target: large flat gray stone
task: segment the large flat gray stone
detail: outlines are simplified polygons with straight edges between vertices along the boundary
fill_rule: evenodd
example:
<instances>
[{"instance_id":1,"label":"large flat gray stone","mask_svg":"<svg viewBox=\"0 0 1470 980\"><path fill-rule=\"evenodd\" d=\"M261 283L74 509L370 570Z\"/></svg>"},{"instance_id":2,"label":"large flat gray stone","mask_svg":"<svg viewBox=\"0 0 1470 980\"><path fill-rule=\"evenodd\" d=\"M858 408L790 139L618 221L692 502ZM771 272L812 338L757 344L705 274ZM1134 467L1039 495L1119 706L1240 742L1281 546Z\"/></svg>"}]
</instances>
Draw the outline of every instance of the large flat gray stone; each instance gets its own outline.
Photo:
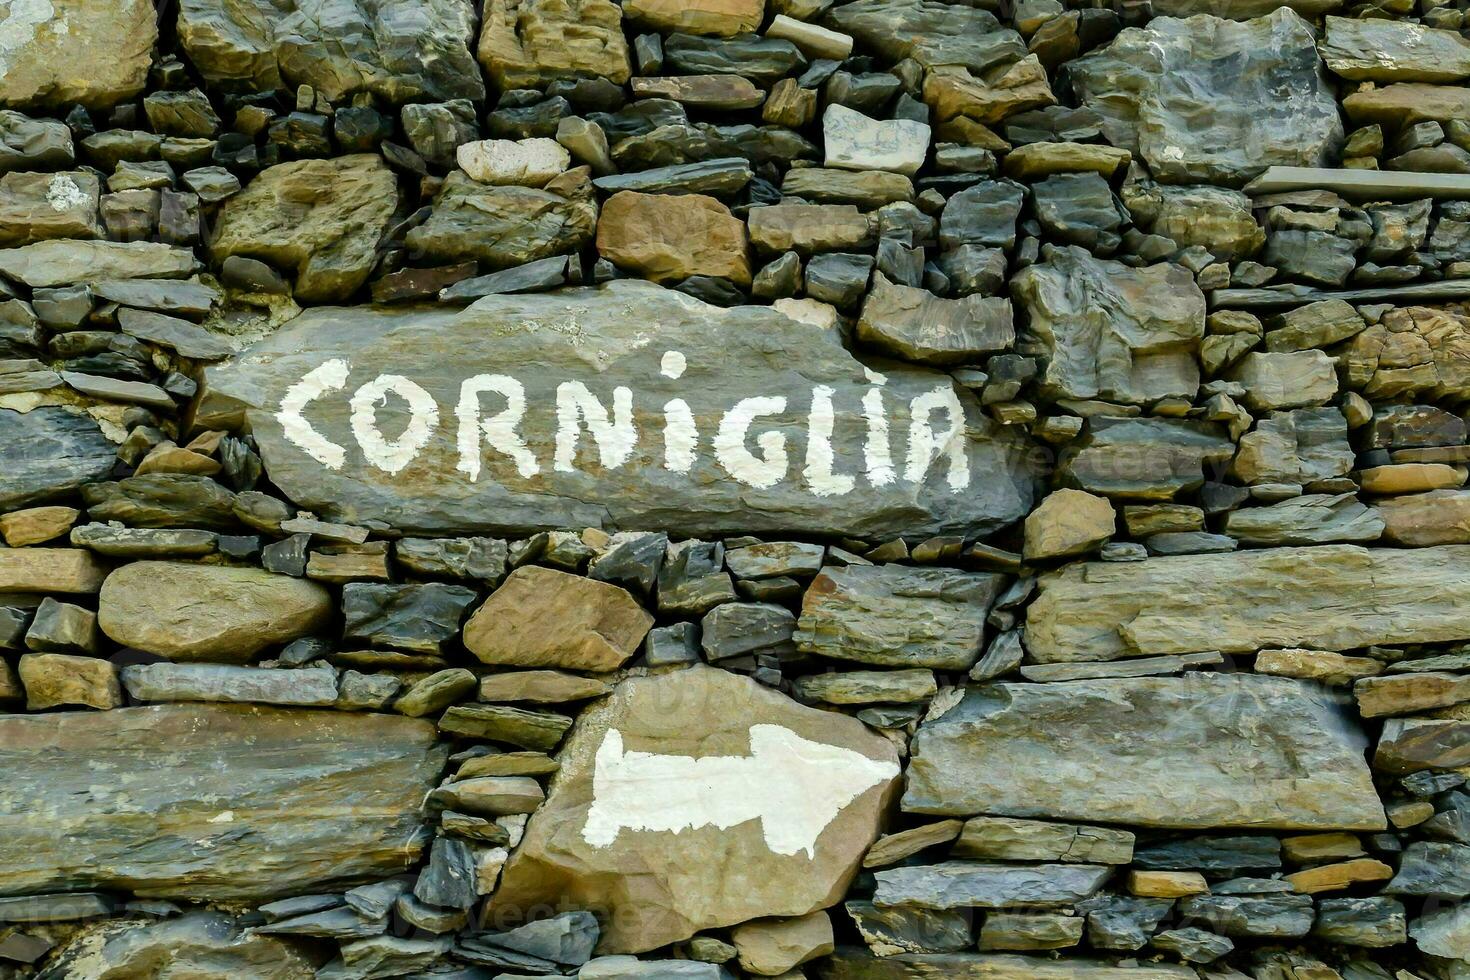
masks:
<instances>
[{"instance_id":1,"label":"large flat gray stone","mask_svg":"<svg viewBox=\"0 0 1470 980\"><path fill-rule=\"evenodd\" d=\"M1340 652L1377 644L1450 642L1470 638L1470 546L1446 546L1408 550L1368 549L1347 544L1316 547L1266 549L1224 554L1168 556L1127 563L1079 562L1039 578L1039 595L1027 612L1026 649L1039 662L1075 662L1213 650L1249 654L1261 649L1302 647Z\"/></svg>"},{"instance_id":2,"label":"large flat gray stone","mask_svg":"<svg viewBox=\"0 0 1470 980\"><path fill-rule=\"evenodd\" d=\"M767 307L721 309L645 282L619 281L604 287L541 295L485 297L463 310L315 309L266 340L209 372L200 424L249 422L273 482L298 504L334 521L383 520L409 533L513 533L572 526L663 530L680 535L787 532L879 536L985 532L1024 515L1034 490L1024 464L1025 438L997 425L944 373L879 361L881 374L856 362L832 331L796 322ZM889 454L870 451L864 404L882 398L887 417ZM679 419L687 410L698 438L681 440ZM616 423L616 399L623 399L626 427ZM404 391L417 400L413 429ZM602 430L600 439L583 421L589 414Z\"/></svg>"},{"instance_id":3,"label":"large flat gray stone","mask_svg":"<svg viewBox=\"0 0 1470 980\"><path fill-rule=\"evenodd\" d=\"M445 755L431 722L403 717L229 705L165 705L98 712L0 716L0 767L7 775L0 787L0 896L93 888L131 891L141 896L210 901L251 901L390 876L414 864L424 841L418 806L441 775Z\"/></svg>"},{"instance_id":4,"label":"large flat gray stone","mask_svg":"<svg viewBox=\"0 0 1470 980\"><path fill-rule=\"evenodd\" d=\"M1383 829L1385 817L1362 754L1368 741L1349 714L1323 690L1296 680L1256 675L1210 673L1177 677L1113 678L1038 684L1004 683L968 689L961 703L921 725L913 743L903 807L910 812L950 815L981 814L1088 821L1168 828Z\"/></svg>"}]
</instances>

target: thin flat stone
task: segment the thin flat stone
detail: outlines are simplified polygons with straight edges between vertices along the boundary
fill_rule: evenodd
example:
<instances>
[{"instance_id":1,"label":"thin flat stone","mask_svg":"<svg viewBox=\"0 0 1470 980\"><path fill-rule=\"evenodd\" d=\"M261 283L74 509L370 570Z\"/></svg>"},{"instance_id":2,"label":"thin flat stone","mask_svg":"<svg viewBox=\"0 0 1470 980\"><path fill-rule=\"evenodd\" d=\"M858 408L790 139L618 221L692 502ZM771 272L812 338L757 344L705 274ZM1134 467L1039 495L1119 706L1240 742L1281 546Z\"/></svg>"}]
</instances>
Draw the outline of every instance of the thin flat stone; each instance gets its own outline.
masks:
<instances>
[{"instance_id":1,"label":"thin flat stone","mask_svg":"<svg viewBox=\"0 0 1470 980\"><path fill-rule=\"evenodd\" d=\"M228 344L189 321L155 312L124 307L118 310L118 323L121 330L130 336L174 350L182 356L199 360L217 360L228 356L234 351Z\"/></svg>"}]
</instances>

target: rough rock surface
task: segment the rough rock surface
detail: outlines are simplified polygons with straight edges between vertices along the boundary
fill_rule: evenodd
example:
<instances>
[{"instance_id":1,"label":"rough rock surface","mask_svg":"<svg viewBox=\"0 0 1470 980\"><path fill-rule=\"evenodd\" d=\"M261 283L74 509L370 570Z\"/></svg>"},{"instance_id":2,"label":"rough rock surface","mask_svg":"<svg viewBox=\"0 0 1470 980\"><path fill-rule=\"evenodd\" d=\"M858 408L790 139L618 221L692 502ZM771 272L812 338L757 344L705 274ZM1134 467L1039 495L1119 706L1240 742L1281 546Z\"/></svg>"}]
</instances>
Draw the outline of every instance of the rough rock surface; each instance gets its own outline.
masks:
<instances>
[{"instance_id":1,"label":"rough rock surface","mask_svg":"<svg viewBox=\"0 0 1470 980\"><path fill-rule=\"evenodd\" d=\"M1470 584L1470 548L1455 546L1415 550L1374 550L1342 544L1317 548L1285 548L1220 555L1186 555L1154 558L1138 563L1081 563L1041 577L1039 596L1028 612L1027 647L1033 657L1044 662L1109 660L1119 657L1190 652L1201 649L1248 653L1267 647L1309 646L1341 651L1381 643L1429 642L1470 638L1470 616L1460 616ZM1202 623L1198 618L1200 602L1219 612Z\"/></svg>"},{"instance_id":2,"label":"rough rock surface","mask_svg":"<svg viewBox=\"0 0 1470 980\"><path fill-rule=\"evenodd\" d=\"M894 439L892 482L876 487L860 472L835 468L821 496L799 482L797 467L820 473L807 430L814 388L828 390L837 415L832 440L861 445L861 400L874 386L834 337L773 313L747 309L726 312L650 285L616 285L553 297L486 297L462 312L395 313L328 309L302 315L288 328L223 367L209 369L207 385L223 411L246 409L272 479L301 505L346 522L373 517L409 530L447 532L544 528L576 523L701 533L802 527L858 533L879 526L916 533L1000 525L1023 512L1032 492L1018 439L991 423L940 374L895 365L882 390ZM322 366L353 364L349 389L399 366L401 350L427 342L461 353L425 364L413 380L434 402L439 425L409 436L426 449L418 458L375 465L361 458L349 425L346 392L330 393ZM511 458L479 447L455 462L461 384L476 373L458 339L488 335L496 341L482 369L503 372L524 388L525 417ZM628 451L605 439L597 454L585 432L578 450L555 420L559 385L580 380L610 410L614 385L637 385L635 427L646 432ZM314 370L322 380L297 391L324 393L311 415L321 438L343 448L338 470L330 468L292 442L274 414L290 390ZM756 449L723 454L740 482L706 449L737 402L750 396L788 399L748 436ZM688 401L699 436L690 475L668 469L659 408L672 397ZM394 397L377 412L378 426L401 433L407 421L406 403ZM917 397L932 417L914 441L911 401ZM936 442L960 420L965 434L949 444ZM490 393L481 424L505 407ZM759 512L731 513L736 501L759 501ZM338 460L335 449L312 442L321 459ZM601 362L601 381L583 368L591 356ZM580 325L574 336L562 327L570 316ZM471 447L485 436L466 429ZM711 334L711 321L724 321L726 328Z\"/></svg>"},{"instance_id":3,"label":"rough rock surface","mask_svg":"<svg viewBox=\"0 0 1470 980\"><path fill-rule=\"evenodd\" d=\"M146 561L123 566L107 577L99 597L99 625L109 637L128 646L180 660L248 660L265 648L302 637L325 626L334 611L330 595L321 585L257 569Z\"/></svg>"},{"instance_id":4,"label":"rough rock surface","mask_svg":"<svg viewBox=\"0 0 1470 980\"><path fill-rule=\"evenodd\" d=\"M147 0L71 0L64 2L13 0L7 6L4 34L0 38L0 107L26 109L63 109L79 103L91 108L105 109L137 95L144 87L152 60L152 48L158 36L155 9Z\"/></svg>"},{"instance_id":5,"label":"rough rock surface","mask_svg":"<svg viewBox=\"0 0 1470 980\"><path fill-rule=\"evenodd\" d=\"M1003 683L970 689L958 705L922 725L913 746L903 807L912 812L962 815L980 813L1170 827L1237 827L1382 829L1385 820L1362 755L1367 740L1354 722L1328 697L1300 681L1244 675L1203 674L1174 678L1103 679L1045 684ZM1041 764L1060 776L1043 782L1031 778Z\"/></svg>"},{"instance_id":6,"label":"rough rock surface","mask_svg":"<svg viewBox=\"0 0 1470 980\"><path fill-rule=\"evenodd\" d=\"M855 872L858 857L878 835L880 817L900 772L892 746L857 723L809 709L726 671L697 667L681 673L623 681L608 698L585 713L568 740L546 804L528 823L525 843L511 856L491 914L560 901L606 914L599 952L651 950L704 929L737 923L754 916L801 915L835 902ZM720 868L715 874L689 876L689 867ZM761 770L759 793L750 793L756 767ZM634 795L650 804L644 813L633 808Z\"/></svg>"},{"instance_id":7,"label":"rough rock surface","mask_svg":"<svg viewBox=\"0 0 1470 980\"><path fill-rule=\"evenodd\" d=\"M261 980L306 980L316 974L309 953L281 938L250 933L245 923L224 914L199 911L166 921L137 920L108 923L86 929L71 939L39 975L42 980L108 980L141 971L161 971L168 976L230 976Z\"/></svg>"},{"instance_id":8,"label":"rough rock surface","mask_svg":"<svg viewBox=\"0 0 1470 980\"><path fill-rule=\"evenodd\" d=\"M475 21L472 8L459 0L419 0L413 3L395 3L390 0L181 0L178 9L178 34L184 49L207 81L228 89L254 91L309 85L335 102L364 91L394 103L484 97L486 91L469 52Z\"/></svg>"},{"instance_id":9,"label":"rough rock surface","mask_svg":"<svg viewBox=\"0 0 1470 980\"><path fill-rule=\"evenodd\" d=\"M127 888L147 897L259 900L402 870L420 848L418 807L424 792L437 780L444 758L429 723L405 718L228 706L160 706L103 712L0 717L0 754L10 775L0 793L0 895L87 888ZM69 844L64 861L44 844L63 827ZM98 784L98 772L112 773L118 784ZM82 756L92 761L87 768L72 764Z\"/></svg>"},{"instance_id":10,"label":"rough rock surface","mask_svg":"<svg viewBox=\"0 0 1470 980\"><path fill-rule=\"evenodd\" d=\"M1126 29L1113 44L1071 65L1072 78L1081 102L1098 113L1109 142L1133 150L1163 183L1202 182L1238 186L1272 165L1320 166L1344 136L1330 85L1320 63L1311 27L1287 7L1254 19L1237 23L1203 14L1185 19L1157 18L1146 28Z\"/></svg>"},{"instance_id":11,"label":"rough rock surface","mask_svg":"<svg viewBox=\"0 0 1470 980\"><path fill-rule=\"evenodd\" d=\"M393 175L378 156L354 155L331 161L308 160L284 164L266 171L224 206L210 252L217 263L237 255L263 260L296 277L295 296L302 300L319 302L346 299L365 282L375 260L377 246L396 208L397 195Z\"/></svg>"},{"instance_id":12,"label":"rough rock surface","mask_svg":"<svg viewBox=\"0 0 1470 980\"><path fill-rule=\"evenodd\" d=\"M13 509L59 497L89 482L104 478L111 472L115 451L93 420L60 407L43 407L24 413L0 409L0 508Z\"/></svg>"}]
</instances>

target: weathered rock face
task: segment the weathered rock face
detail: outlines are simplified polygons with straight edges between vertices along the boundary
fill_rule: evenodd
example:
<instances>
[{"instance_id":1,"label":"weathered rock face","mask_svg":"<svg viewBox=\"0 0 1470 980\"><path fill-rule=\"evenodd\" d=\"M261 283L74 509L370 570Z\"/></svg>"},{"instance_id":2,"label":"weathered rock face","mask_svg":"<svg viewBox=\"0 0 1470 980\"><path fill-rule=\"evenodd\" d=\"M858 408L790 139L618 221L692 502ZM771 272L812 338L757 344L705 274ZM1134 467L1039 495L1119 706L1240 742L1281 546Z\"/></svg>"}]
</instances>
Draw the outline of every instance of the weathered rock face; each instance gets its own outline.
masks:
<instances>
[{"instance_id":1,"label":"weathered rock face","mask_svg":"<svg viewBox=\"0 0 1470 980\"><path fill-rule=\"evenodd\" d=\"M697 194L655 195L623 190L607 200L598 219L597 250L613 262L656 282L673 284L695 274L720 277L742 286L749 284L751 272L747 256L745 225L715 198Z\"/></svg>"},{"instance_id":2,"label":"weathered rock face","mask_svg":"<svg viewBox=\"0 0 1470 980\"><path fill-rule=\"evenodd\" d=\"M9 173L0 178L0 244L6 247L21 246L48 239L92 239L104 237L104 231L98 216L99 181L95 175L80 171L51 174L29 173Z\"/></svg>"},{"instance_id":3,"label":"weathered rock face","mask_svg":"<svg viewBox=\"0 0 1470 980\"><path fill-rule=\"evenodd\" d=\"M458 172L448 176L427 221L409 232L405 240L411 249L437 261L476 259L494 268L509 267L555 255L578 251L591 241L597 225L598 211L588 172L583 167L551 180L542 188L484 185Z\"/></svg>"},{"instance_id":4,"label":"weathered rock face","mask_svg":"<svg viewBox=\"0 0 1470 980\"><path fill-rule=\"evenodd\" d=\"M887 364L879 374L858 364L831 334L752 307L726 311L645 284L618 284L548 297L486 297L461 313L314 310L228 365L209 370L207 411L247 414L272 479L301 505L340 520L383 519L407 530L446 532L583 525L656 528L690 534L801 528L813 533L864 533L867 529L918 534L999 526L1023 514L1032 494L1019 439L999 430L946 376ZM886 453L862 455L864 400L883 404L893 438ZM424 368L405 382L373 381L375 375L402 370L409 351ZM426 343L453 355L423 358ZM369 436L358 444L353 427Z\"/></svg>"},{"instance_id":5,"label":"weathered rock face","mask_svg":"<svg viewBox=\"0 0 1470 980\"><path fill-rule=\"evenodd\" d=\"M151 62L152 48L158 35L154 5L146 0L43 0L8 3L3 34L0 38L0 106L26 109L45 108L57 109L80 103L90 108L108 108L139 93L144 87Z\"/></svg>"},{"instance_id":6,"label":"weathered rock face","mask_svg":"<svg viewBox=\"0 0 1470 980\"><path fill-rule=\"evenodd\" d=\"M122 566L107 577L99 597L99 625L108 636L128 646L180 660L246 660L267 647L299 638L325 626L334 611L330 594L319 584L255 569L150 561ZM211 615L200 615L204 609L215 610Z\"/></svg>"},{"instance_id":7,"label":"weathered rock face","mask_svg":"<svg viewBox=\"0 0 1470 980\"><path fill-rule=\"evenodd\" d=\"M631 77L628 46L621 29L621 6L605 0L492 0L485 7L477 57L499 89L538 87L559 79L600 76L620 85Z\"/></svg>"},{"instance_id":8,"label":"weathered rock face","mask_svg":"<svg viewBox=\"0 0 1470 980\"><path fill-rule=\"evenodd\" d=\"M696 667L680 673L629 679L579 720L561 754L547 804L530 819L524 841L507 865L490 914L512 916L546 903L595 910L605 923L599 951L643 951L756 916L799 916L837 901L856 870L862 853L877 835L879 820L899 772L893 747L854 721L806 708L749 680L715 668Z\"/></svg>"},{"instance_id":9,"label":"weathered rock face","mask_svg":"<svg viewBox=\"0 0 1470 980\"><path fill-rule=\"evenodd\" d=\"M394 177L380 156L360 154L329 161L305 160L270 168L224 205L210 254L217 264L234 255L260 259L296 275L294 294L300 301L323 302L346 299L364 283L375 261L377 246L395 210L398 196Z\"/></svg>"},{"instance_id":10,"label":"weathered rock face","mask_svg":"<svg viewBox=\"0 0 1470 980\"><path fill-rule=\"evenodd\" d=\"M308 980L316 974L310 955L286 939L249 933L240 921L219 913L199 911L166 921L130 921L106 923L86 930L71 939L38 976L38 980L110 980L147 971L162 971L162 975L177 977L229 976L251 980Z\"/></svg>"},{"instance_id":11,"label":"weathered rock face","mask_svg":"<svg viewBox=\"0 0 1470 980\"><path fill-rule=\"evenodd\" d=\"M1166 397L1194 397L1200 378L1194 353L1204 332L1205 300L1189 273L1178 265L1162 264L1135 271L1113 262L1097 260L1079 246L1056 250L1049 261L1023 269L1012 281L1017 301L1025 305L1030 319L1017 348L1042 360L1040 387L1050 398L1098 398L1140 404Z\"/></svg>"},{"instance_id":12,"label":"weathered rock face","mask_svg":"<svg viewBox=\"0 0 1470 980\"><path fill-rule=\"evenodd\" d=\"M1319 548L1287 548L1229 554L1158 557L1135 563L1080 563L1039 578L1040 595L1028 610L1026 640L1031 655L1040 662L1091 661L1212 649L1227 652L1253 652L1262 648L1303 646L1331 650L1346 650L1381 643L1437 642L1470 638L1470 613L1464 612L1470 588L1470 547L1452 546L1414 550L1374 550L1338 544ZM1202 619L1197 612L1202 606L1216 612Z\"/></svg>"},{"instance_id":13,"label":"weathered rock face","mask_svg":"<svg viewBox=\"0 0 1470 980\"><path fill-rule=\"evenodd\" d=\"M0 409L0 509L14 509L60 496L86 483L104 478L110 473L115 457L115 449L89 417L57 407L43 407L24 413Z\"/></svg>"},{"instance_id":14,"label":"weathered rock face","mask_svg":"<svg viewBox=\"0 0 1470 980\"><path fill-rule=\"evenodd\" d=\"M1069 65L1080 102L1101 114L1104 132L1111 144L1128 147L1147 162L1156 178L1167 183L1199 182L1238 186L1272 165L1321 166L1344 136L1331 88L1321 67L1311 27L1289 8L1282 8L1250 21L1238 22L1202 15L1185 19L1157 18L1146 28L1124 30L1109 46ZM1279 97L1286 90L1294 94L1289 100Z\"/></svg>"},{"instance_id":15,"label":"weathered rock face","mask_svg":"<svg viewBox=\"0 0 1470 980\"><path fill-rule=\"evenodd\" d=\"M0 754L9 776L0 790L0 895L89 888L124 888L151 897L257 900L395 873L414 859L422 845L418 809L422 796L438 778L445 758L429 722L397 717L223 706L170 705L103 712L0 717ZM69 841L64 855L47 845L60 832Z\"/></svg>"},{"instance_id":16,"label":"weathered rock face","mask_svg":"<svg viewBox=\"0 0 1470 980\"><path fill-rule=\"evenodd\" d=\"M178 7L178 34L188 57L209 82L234 91L257 91L309 85L334 102L365 91L391 102L485 97L484 86L469 51L475 23L474 9L465 0L324 0L184 0Z\"/></svg>"},{"instance_id":17,"label":"weathered rock face","mask_svg":"<svg viewBox=\"0 0 1470 980\"><path fill-rule=\"evenodd\" d=\"M1268 827L1286 829L1381 829L1386 821L1362 755L1367 739L1331 697L1300 681L1247 675L1202 674L1173 678L1120 678L1040 684L1003 683L970 689L958 705L922 724L913 744L903 807L912 812L957 815L981 813L1171 827ZM1041 765L1053 775L1043 781L1033 777Z\"/></svg>"},{"instance_id":18,"label":"weathered rock face","mask_svg":"<svg viewBox=\"0 0 1470 980\"><path fill-rule=\"evenodd\" d=\"M616 586L544 568L530 567L516 570L466 624L463 639L468 650L486 663L526 666L550 666L601 672L617 669L632 655L653 623L653 617L639 607L627 592Z\"/></svg>"}]
</instances>

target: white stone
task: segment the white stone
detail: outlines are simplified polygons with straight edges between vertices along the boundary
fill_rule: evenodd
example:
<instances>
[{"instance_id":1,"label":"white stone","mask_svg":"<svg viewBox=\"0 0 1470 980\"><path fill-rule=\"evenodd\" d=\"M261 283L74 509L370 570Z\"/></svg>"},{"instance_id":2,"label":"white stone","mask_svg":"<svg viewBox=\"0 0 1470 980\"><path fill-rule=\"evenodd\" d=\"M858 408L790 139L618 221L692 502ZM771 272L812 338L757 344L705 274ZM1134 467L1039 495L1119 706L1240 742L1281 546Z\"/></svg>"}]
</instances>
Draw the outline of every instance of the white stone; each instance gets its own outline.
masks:
<instances>
[{"instance_id":1,"label":"white stone","mask_svg":"<svg viewBox=\"0 0 1470 980\"><path fill-rule=\"evenodd\" d=\"M789 40L810 58L826 58L839 61L844 60L851 54L854 44L852 36L817 25L805 22L783 14L777 14L765 33L765 37Z\"/></svg>"},{"instance_id":2,"label":"white stone","mask_svg":"<svg viewBox=\"0 0 1470 980\"><path fill-rule=\"evenodd\" d=\"M926 124L906 119L876 120L842 105L834 104L828 107L823 116L823 128L826 153L825 166L855 170L880 170L898 173L912 177L924 163L930 139L930 127Z\"/></svg>"},{"instance_id":3,"label":"white stone","mask_svg":"<svg viewBox=\"0 0 1470 980\"><path fill-rule=\"evenodd\" d=\"M523 140L482 140L459 145L456 155L458 164L473 180L495 185L515 185L540 187L569 168L570 153L553 138L532 138Z\"/></svg>"}]
</instances>

